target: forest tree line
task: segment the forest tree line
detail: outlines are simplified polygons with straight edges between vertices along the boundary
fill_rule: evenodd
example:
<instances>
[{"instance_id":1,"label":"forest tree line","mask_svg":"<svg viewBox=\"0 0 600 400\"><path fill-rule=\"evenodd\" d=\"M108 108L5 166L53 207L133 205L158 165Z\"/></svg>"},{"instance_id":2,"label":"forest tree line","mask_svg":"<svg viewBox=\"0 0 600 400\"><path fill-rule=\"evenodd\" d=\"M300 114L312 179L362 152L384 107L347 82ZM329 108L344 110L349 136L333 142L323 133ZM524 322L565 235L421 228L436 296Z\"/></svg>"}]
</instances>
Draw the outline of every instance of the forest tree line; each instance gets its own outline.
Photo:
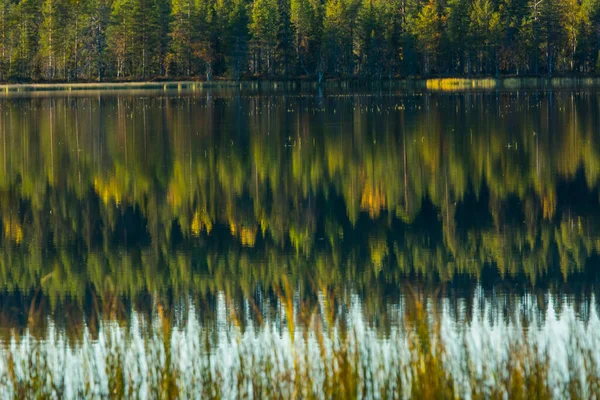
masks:
<instances>
[{"instance_id":1,"label":"forest tree line","mask_svg":"<svg viewBox=\"0 0 600 400\"><path fill-rule=\"evenodd\" d=\"M321 80L329 77L377 79L432 76L593 74L600 71L600 0L0 0L0 81L69 81L114 79L118 80L195 77L210 80L219 77L231 79L264 78L303 78Z\"/></svg>"}]
</instances>

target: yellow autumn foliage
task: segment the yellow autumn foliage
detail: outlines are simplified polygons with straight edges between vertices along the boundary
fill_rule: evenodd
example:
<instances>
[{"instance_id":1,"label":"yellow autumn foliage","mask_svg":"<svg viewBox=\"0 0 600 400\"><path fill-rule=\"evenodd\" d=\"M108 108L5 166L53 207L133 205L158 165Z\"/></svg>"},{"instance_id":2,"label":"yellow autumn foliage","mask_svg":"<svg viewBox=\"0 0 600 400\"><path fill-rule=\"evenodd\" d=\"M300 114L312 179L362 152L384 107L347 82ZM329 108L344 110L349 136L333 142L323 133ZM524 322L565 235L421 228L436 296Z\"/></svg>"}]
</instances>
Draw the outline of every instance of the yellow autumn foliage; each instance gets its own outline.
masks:
<instances>
[{"instance_id":1,"label":"yellow autumn foliage","mask_svg":"<svg viewBox=\"0 0 600 400\"><path fill-rule=\"evenodd\" d=\"M107 181L100 177L95 177L93 186L95 190L104 203L106 204L112 199L116 204L120 204L122 199L122 191L117 182L114 176L110 176Z\"/></svg>"},{"instance_id":2,"label":"yellow autumn foliage","mask_svg":"<svg viewBox=\"0 0 600 400\"><path fill-rule=\"evenodd\" d=\"M11 240L17 244L21 242L23 238L23 233L21 225L16 219L12 218L4 221L4 235Z\"/></svg>"},{"instance_id":3,"label":"yellow autumn foliage","mask_svg":"<svg viewBox=\"0 0 600 400\"><path fill-rule=\"evenodd\" d=\"M370 184L367 183L363 189L361 200L361 210L368 212L370 217L374 218L379 216L382 210L386 209L386 199L382 189L379 187L374 187Z\"/></svg>"},{"instance_id":4,"label":"yellow autumn foliage","mask_svg":"<svg viewBox=\"0 0 600 400\"><path fill-rule=\"evenodd\" d=\"M254 227L249 227L243 226L240 231L240 238L243 246L250 247L254 247L256 241L257 233L257 227L253 226Z\"/></svg>"},{"instance_id":5,"label":"yellow autumn foliage","mask_svg":"<svg viewBox=\"0 0 600 400\"><path fill-rule=\"evenodd\" d=\"M211 234L213 224L208 214L205 210L199 211L201 210L196 210L192 219L191 228L192 235L198 237L203 230L206 230L207 234Z\"/></svg>"}]
</instances>

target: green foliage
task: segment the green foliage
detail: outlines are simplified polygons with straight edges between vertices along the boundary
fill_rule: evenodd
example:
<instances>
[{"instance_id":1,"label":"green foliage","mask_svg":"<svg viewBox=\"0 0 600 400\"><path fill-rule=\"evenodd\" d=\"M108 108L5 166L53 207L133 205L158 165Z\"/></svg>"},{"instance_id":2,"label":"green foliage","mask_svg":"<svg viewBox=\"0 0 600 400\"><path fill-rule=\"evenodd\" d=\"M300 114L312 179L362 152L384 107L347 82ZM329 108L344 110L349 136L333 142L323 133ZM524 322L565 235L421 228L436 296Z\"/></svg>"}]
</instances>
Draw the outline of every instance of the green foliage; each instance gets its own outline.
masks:
<instances>
[{"instance_id":1,"label":"green foliage","mask_svg":"<svg viewBox=\"0 0 600 400\"><path fill-rule=\"evenodd\" d=\"M295 46L298 59L299 69L299 73L305 75L310 76L317 73L321 67L323 55L323 24L324 6L319 1L309 0L291 0L291 20L295 35Z\"/></svg>"},{"instance_id":2,"label":"green foliage","mask_svg":"<svg viewBox=\"0 0 600 400\"><path fill-rule=\"evenodd\" d=\"M596 38L600 27L600 2L593 0L340 0L51 0L25 0L17 2L2 0L0 4L0 80L101 80L108 78L121 80L204 76L208 81L216 76L237 79L254 75L275 78L307 77L321 81L327 77L360 77L379 80L385 77L439 75L519 75L590 74L595 72L600 43Z\"/></svg>"},{"instance_id":3,"label":"green foliage","mask_svg":"<svg viewBox=\"0 0 600 400\"><path fill-rule=\"evenodd\" d=\"M472 6L470 17L470 37L474 44L475 56L477 60L478 68L473 68L480 73L491 70L490 65L495 65L498 69L497 56L497 51L502 29L499 12L493 10L493 4L491 0L475 0Z\"/></svg>"},{"instance_id":4,"label":"green foliage","mask_svg":"<svg viewBox=\"0 0 600 400\"><path fill-rule=\"evenodd\" d=\"M172 3L172 8L170 32L170 50L167 57L166 64L166 75L170 77L173 76L191 76L194 64L194 37L193 35L195 22L197 18L197 12L194 0L174 0Z\"/></svg>"},{"instance_id":5,"label":"green foliage","mask_svg":"<svg viewBox=\"0 0 600 400\"><path fill-rule=\"evenodd\" d=\"M252 64L251 69L256 74L261 74L272 75L275 71L275 53L278 43L278 35L280 28L281 20L278 8L278 4L277 0L256 0L253 4L251 14L251 19L249 29L252 36L251 42L252 44Z\"/></svg>"},{"instance_id":6,"label":"green foliage","mask_svg":"<svg viewBox=\"0 0 600 400\"><path fill-rule=\"evenodd\" d=\"M110 53L111 54L112 66L115 69L116 77L121 78L133 74L133 50L134 0L115 0L112 4L111 17L111 21L108 32Z\"/></svg>"},{"instance_id":7,"label":"green foliage","mask_svg":"<svg viewBox=\"0 0 600 400\"><path fill-rule=\"evenodd\" d=\"M430 0L428 3L424 4L418 14L409 21L409 25L411 28L411 33L416 37L417 45L423 56L423 70L424 74L429 74L434 66L437 62L436 58L438 54L441 38L443 22L442 18L438 12L438 5L436 0Z\"/></svg>"}]
</instances>

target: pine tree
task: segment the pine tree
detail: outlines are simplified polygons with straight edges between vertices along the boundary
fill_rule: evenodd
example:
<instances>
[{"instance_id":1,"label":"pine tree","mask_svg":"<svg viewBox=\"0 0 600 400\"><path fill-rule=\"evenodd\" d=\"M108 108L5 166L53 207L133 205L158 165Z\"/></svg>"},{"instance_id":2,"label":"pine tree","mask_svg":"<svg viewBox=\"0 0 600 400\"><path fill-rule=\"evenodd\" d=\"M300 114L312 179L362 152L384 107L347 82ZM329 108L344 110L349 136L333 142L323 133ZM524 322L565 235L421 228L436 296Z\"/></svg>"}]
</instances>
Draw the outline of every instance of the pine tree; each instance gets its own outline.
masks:
<instances>
[{"instance_id":1,"label":"pine tree","mask_svg":"<svg viewBox=\"0 0 600 400\"><path fill-rule=\"evenodd\" d=\"M378 0L379 10L377 17L382 30L382 41L381 57L379 61L381 70L386 72L389 79L399 72L400 60L400 53L402 34L402 10L403 0L392 0L386 1Z\"/></svg>"},{"instance_id":2,"label":"pine tree","mask_svg":"<svg viewBox=\"0 0 600 400\"><path fill-rule=\"evenodd\" d=\"M563 12L561 24L564 28L567 44L565 48L564 56L567 61L569 72L575 72L578 67L583 69L585 67L584 62L585 57L581 57L580 44L585 41L587 35L590 29L591 23L589 11L585 3L580 3L579 0L566 0L566 5L562 8Z\"/></svg>"},{"instance_id":3,"label":"pine tree","mask_svg":"<svg viewBox=\"0 0 600 400\"><path fill-rule=\"evenodd\" d=\"M60 74L62 79L66 78L66 33L67 19L66 15L67 9L61 0L44 0L41 11L42 16L42 20L40 32L40 49L39 53L42 59L42 66L43 74L47 79L52 80ZM62 74L59 73L62 68Z\"/></svg>"},{"instance_id":4,"label":"pine tree","mask_svg":"<svg viewBox=\"0 0 600 400\"><path fill-rule=\"evenodd\" d=\"M477 69L479 73L491 73L490 66L493 62L495 74L498 63L497 62L496 52L498 41L500 25L500 14L495 10L491 0L475 0L472 5L470 16L470 35L473 43L476 44L477 60L478 64Z\"/></svg>"},{"instance_id":5,"label":"pine tree","mask_svg":"<svg viewBox=\"0 0 600 400\"><path fill-rule=\"evenodd\" d=\"M22 0L14 9L15 26L13 32L13 40L14 42L11 66L9 72L9 78L17 80L28 80L37 78L39 75L39 70L38 66L35 62L39 47L39 29L41 21L41 3L37 0Z\"/></svg>"},{"instance_id":6,"label":"pine tree","mask_svg":"<svg viewBox=\"0 0 600 400\"><path fill-rule=\"evenodd\" d=\"M290 13L291 13L290 0L278 0L278 8L279 20L277 36L277 41L275 59L275 63L278 65L279 73L287 78L293 71L293 65L295 64L294 55L294 45L293 40L294 36Z\"/></svg>"},{"instance_id":7,"label":"pine tree","mask_svg":"<svg viewBox=\"0 0 600 400\"><path fill-rule=\"evenodd\" d=\"M519 33L518 57L517 58L521 60L522 68L528 72L537 75L540 70L540 60L541 56L540 52L541 40L542 22L540 17L541 1L537 1L529 0L526 7L527 11L520 24Z\"/></svg>"},{"instance_id":8,"label":"pine tree","mask_svg":"<svg viewBox=\"0 0 600 400\"><path fill-rule=\"evenodd\" d=\"M166 76L166 63L169 47L170 36L171 8L171 0L156 0L156 6L158 10L158 26L159 30L158 35L158 45L157 64L158 74L162 76Z\"/></svg>"},{"instance_id":9,"label":"pine tree","mask_svg":"<svg viewBox=\"0 0 600 400\"><path fill-rule=\"evenodd\" d=\"M400 37L400 44L398 50L400 60L400 70L403 75L414 75L418 74L419 66L419 58L414 23L417 19L421 6L421 0L400 0L400 26L401 30Z\"/></svg>"},{"instance_id":10,"label":"pine tree","mask_svg":"<svg viewBox=\"0 0 600 400\"><path fill-rule=\"evenodd\" d=\"M323 60L324 70L328 70L337 73L343 73L345 49L350 41L350 37L346 33L343 26L344 10L342 0L330 0L326 3L323 27L324 25L323 40Z\"/></svg>"},{"instance_id":11,"label":"pine tree","mask_svg":"<svg viewBox=\"0 0 600 400\"><path fill-rule=\"evenodd\" d=\"M367 0L363 2L358 14L358 54L360 54L360 67L363 72L369 76L375 76L380 80L382 76L383 70L385 64L381 62L384 58L384 42L385 26L381 17L384 9L380 3L373 0Z\"/></svg>"},{"instance_id":12,"label":"pine tree","mask_svg":"<svg viewBox=\"0 0 600 400\"><path fill-rule=\"evenodd\" d=\"M109 35L109 25L111 17L111 12L110 7L106 0L90 0L88 7L89 20L84 28L83 51L83 56L86 60L87 79L91 79L95 78L99 81L103 80L108 65L106 60L108 51L107 50L109 42L108 33Z\"/></svg>"},{"instance_id":13,"label":"pine tree","mask_svg":"<svg viewBox=\"0 0 600 400\"><path fill-rule=\"evenodd\" d=\"M345 74L349 76L356 74L355 67L356 60L355 51L358 15L361 5L361 0L344 0L344 12L343 23L346 33L347 31L348 42L344 51L345 55Z\"/></svg>"},{"instance_id":14,"label":"pine tree","mask_svg":"<svg viewBox=\"0 0 600 400\"><path fill-rule=\"evenodd\" d=\"M326 5L323 26L324 24L324 38L323 40L327 69L335 73L349 76L355 74L355 54L354 49L356 33L356 25L358 14L360 7L360 2L353 0L329 0Z\"/></svg>"},{"instance_id":15,"label":"pine tree","mask_svg":"<svg viewBox=\"0 0 600 400\"><path fill-rule=\"evenodd\" d=\"M431 0L423 6L415 18L411 22L412 32L416 38L418 47L422 54L423 58L423 73L427 76L435 65L439 48L441 36L442 19L438 13L438 5L435 0Z\"/></svg>"},{"instance_id":16,"label":"pine tree","mask_svg":"<svg viewBox=\"0 0 600 400\"><path fill-rule=\"evenodd\" d=\"M291 0L291 21L294 28L295 40L294 38L295 50L300 74L312 76L316 73L323 57L323 21L324 7L320 1L310 0Z\"/></svg>"},{"instance_id":17,"label":"pine tree","mask_svg":"<svg viewBox=\"0 0 600 400\"><path fill-rule=\"evenodd\" d=\"M199 33L194 46L194 53L198 59L202 61L206 78L209 82L211 80L218 60L221 55L219 50L220 18L222 14L223 3L215 2L208 0L201 0L198 4L199 15L196 30Z\"/></svg>"},{"instance_id":18,"label":"pine tree","mask_svg":"<svg viewBox=\"0 0 600 400\"><path fill-rule=\"evenodd\" d=\"M177 76L192 76L193 54L193 28L197 17L197 13L193 0L174 0L172 4L170 34L170 49L167 61L167 74Z\"/></svg>"},{"instance_id":19,"label":"pine tree","mask_svg":"<svg viewBox=\"0 0 600 400\"><path fill-rule=\"evenodd\" d=\"M89 34L88 25L92 18L91 11L92 2L88 0L67 0L66 10L65 35L65 74L64 78L67 80L78 79L81 73L82 59L84 57L86 36Z\"/></svg>"},{"instance_id":20,"label":"pine tree","mask_svg":"<svg viewBox=\"0 0 600 400\"><path fill-rule=\"evenodd\" d=\"M11 36L11 32L13 31L15 23L13 16L15 4L8 0L0 0L0 80L4 81L8 78L8 74L11 62L12 47Z\"/></svg>"},{"instance_id":21,"label":"pine tree","mask_svg":"<svg viewBox=\"0 0 600 400\"><path fill-rule=\"evenodd\" d=\"M523 46L526 30L523 30L523 22L528 14L527 0L502 0L498 9L500 16L500 24L503 28L503 36L500 44L498 60L499 68L508 73L518 73L526 68L527 60L527 54Z\"/></svg>"},{"instance_id":22,"label":"pine tree","mask_svg":"<svg viewBox=\"0 0 600 400\"><path fill-rule=\"evenodd\" d=\"M596 0L583 0L581 8L582 10L582 15L585 22L584 25L583 36L579 46L581 57L581 62L584 72L589 72L594 70L597 59L598 50L600 49L600 1Z\"/></svg>"},{"instance_id":23,"label":"pine tree","mask_svg":"<svg viewBox=\"0 0 600 400\"><path fill-rule=\"evenodd\" d=\"M133 43L133 73L136 78L140 77L143 79L149 76L155 75L161 71L160 62L161 48L161 12L158 4L156 0L134 0L132 13Z\"/></svg>"},{"instance_id":24,"label":"pine tree","mask_svg":"<svg viewBox=\"0 0 600 400\"><path fill-rule=\"evenodd\" d=\"M277 10L277 0L255 0L251 14L250 30L252 37L253 59L252 61L254 73L265 73L270 76L274 71L274 62L275 50L277 43L277 34L280 22Z\"/></svg>"},{"instance_id":25,"label":"pine tree","mask_svg":"<svg viewBox=\"0 0 600 400\"><path fill-rule=\"evenodd\" d=\"M228 67L235 80L240 80L240 75L247 70L247 57L249 37L249 33L248 29L249 19L246 5L243 0L232 0L231 9L228 16L226 29L228 33L227 39Z\"/></svg>"},{"instance_id":26,"label":"pine tree","mask_svg":"<svg viewBox=\"0 0 600 400\"><path fill-rule=\"evenodd\" d=\"M131 75L133 72L134 31L134 0L114 0L111 12L111 19L107 33L108 37L108 47L113 58L115 73L117 78L124 78Z\"/></svg>"},{"instance_id":27,"label":"pine tree","mask_svg":"<svg viewBox=\"0 0 600 400\"><path fill-rule=\"evenodd\" d=\"M545 44L544 49L546 61L546 71L549 76L553 76L554 68L556 61L556 57L559 51L560 42L564 37L564 28L560 23L562 11L562 7L564 7L563 0L545 0L539 5L540 37Z\"/></svg>"},{"instance_id":28,"label":"pine tree","mask_svg":"<svg viewBox=\"0 0 600 400\"><path fill-rule=\"evenodd\" d=\"M467 50L470 44L469 40L470 0L449 0L446 7L447 23L447 32L450 48L448 52L452 71L461 74L470 69L465 67L467 56Z\"/></svg>"}]
</instances>

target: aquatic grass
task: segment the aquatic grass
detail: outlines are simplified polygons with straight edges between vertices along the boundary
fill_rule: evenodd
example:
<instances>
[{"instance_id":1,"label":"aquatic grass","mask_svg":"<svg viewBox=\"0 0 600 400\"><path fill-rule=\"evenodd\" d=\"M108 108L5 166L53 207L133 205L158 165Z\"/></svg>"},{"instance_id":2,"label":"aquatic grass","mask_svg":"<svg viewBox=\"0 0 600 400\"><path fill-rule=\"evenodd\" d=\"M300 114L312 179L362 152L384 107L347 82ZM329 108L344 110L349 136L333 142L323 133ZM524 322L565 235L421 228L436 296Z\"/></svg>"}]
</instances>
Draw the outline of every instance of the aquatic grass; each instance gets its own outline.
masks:
<instances>
[{"instance_id":1,"label":"aquatic grass","mask_svg":"<svg viewBox=\"0 0 600 400\"><path fill-rule=\"evenodd\" d=\"M281 307L290 307L297 322L292 331L279 317L274 320L266 318L262 325L242 328L238 323L230 323L225 308L225 296L221 295L217 305L219 318L223 320L217 333L201 325L192 307L186 322L180 326L157 305L156 318L149 322L133 311L128 327L107 320L101 323L95 340L86 327L80 340L71 341L51 324L45 337L38 340L26 332L21 338L16 336L0 350L0 397L5 398L196 398L219 399L248 398L355 399L454 398L485 399L516 398L591 398L600 394L597 346L600 340L600 321L594 311L588 323L578 321L572 308L563 311L559 319L549 305L546 320L534 318L525 330L517 314L507 322L497 315L491 315L488 306L473 310L473 320L465 323L456 320L443 303L439 309L428 299L407 298L399 308L403 321L386 336L368 325L362 313L360 299L352 295L345 317L347 328L339 320L324 330L324 314L314 309L300 317L302 305L295 302ZM282 292L281 300L295 298ZM282 310L281 318L285 319L288 311Z\"/></svg>"},{"instance_id":2,"label":"aquatic grass","mask_svg":"<svg viewBox=\"0 0 600 400\"><path fill-rule=\"evenodd\" d=\"M503 89L508 90L525 89L576 88L595 87L600 86L600 79L591 77L582 78L564 77L545 78L531 77L515 77L511 78L475 78L471 79L467 78L436 78L426 80L426 89L433 91L457 91L480 90Z\"/></svg>"},{"instance_id":3,"label":"aquatic grass","mask_svg":"<svg viewBox=\"0 0 600 400\"><path fill-rule=\"evenodd\" d=\"M427 89L431 90L450 91L472 89L495 89L498 85L498 80L491 78L470 79L464 78L438 78L436 79L428 79L426 82Z\"/></svg>"}]
</instances>

